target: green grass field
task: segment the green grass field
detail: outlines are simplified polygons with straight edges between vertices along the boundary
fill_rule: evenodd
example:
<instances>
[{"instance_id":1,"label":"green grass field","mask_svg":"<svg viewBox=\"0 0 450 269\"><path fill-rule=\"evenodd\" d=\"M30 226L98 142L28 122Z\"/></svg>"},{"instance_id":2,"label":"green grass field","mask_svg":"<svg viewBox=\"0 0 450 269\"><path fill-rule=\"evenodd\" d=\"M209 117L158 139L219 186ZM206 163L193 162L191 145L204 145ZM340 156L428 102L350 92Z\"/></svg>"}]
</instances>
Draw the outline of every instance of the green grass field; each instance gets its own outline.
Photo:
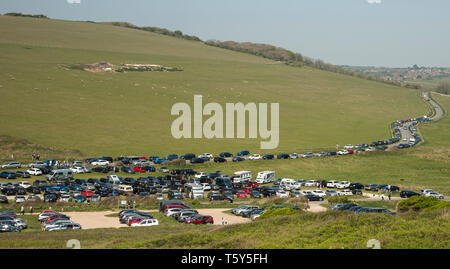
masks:
<instances>
[{"instance_id":1,"label":"green grass field","mask_svg":"<svg viewBox=\"0 0 450 269\"><path fill-rule=\"evenodd\" d=\"M160 154L192 152L196 153L229 151L233 153L243 149L258 150L260 139L173 139L170 130L171 123L176 117L169 115L173 104L180 101L193 104L193 94L202 94L205 102L231 103L244 102L280 102L280 143L276 152L334 148L335 144L361 143L390 137L389 123L397 119L426 114L428 108L419 98L416 91L309 68L296 68L283 65L258 57L207 46L199 42L189 41L142 31L107 25L89 23L0 16L0 93L5 101L0 108L0 133L57 149L79 150L84 156L107 155ZM183 72L91 73L66 67L76 63L91 63L105 61L115 64L126 63L149 63L183 67Z\"/></svg>"}]
</instances>

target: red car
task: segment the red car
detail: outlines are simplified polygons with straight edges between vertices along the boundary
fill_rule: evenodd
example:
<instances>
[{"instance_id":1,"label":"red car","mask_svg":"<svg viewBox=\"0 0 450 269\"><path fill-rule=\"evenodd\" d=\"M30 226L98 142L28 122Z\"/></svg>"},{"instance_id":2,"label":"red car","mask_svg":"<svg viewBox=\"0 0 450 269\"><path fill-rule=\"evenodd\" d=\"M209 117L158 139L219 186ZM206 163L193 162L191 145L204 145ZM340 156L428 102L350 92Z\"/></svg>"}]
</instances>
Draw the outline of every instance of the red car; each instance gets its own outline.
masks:
<instances>
[{"instance_id":1,"label":"red car","mask_svg":"<svg viewBox=\"0 0 450 269\"><path fill-rule=\"evenodd\" d=\"M246 194L250 194L252 190L250 187L245 187L240 190L241 191L242 191L246 193Z\"/></svg>"},{"instance_id":2,"label":"red car","mask_svg":"<svg viewBox=\"0 0 450 269\"><path fill-rule=\"evenodd\" d=\"M355 152L352 150L347 150L348 154L353 154Z\"/></svg>"},{"instance_id":3,"label":"red car","mask_svg":"<svg viewBox=\"0 0 450 269\"><path fill-rule=\"evenodd\" d=\"M81 195L85 195L87 197L92 197L95 193L93 191L89 190L85 189L87 190L85 190L80 193Z\"/></svg>"},{"instance_id":4,"label":"red car","mask_svg":"<svg viewBox=\"0 0 450 269\"><path fill-rule=\"evenodd\" d=\"M253 181L249 181L247 184L248 187L253 188L260 186L259 185L257 182Z\"/></svg>"},{"instance_id":5,"label":"red car","mask_svg":"<svg viewBox=\"0 0 450 269\"><path fill-rule=\"evenodd\" d=\"M241 190L239 190L236 194L237 198L246 198L248 197L247 193Z\"/></svg>"},{"instance_id":6,"label":"red car","mask_svg":"<svg viewBox=\"0 0 450 269\"><path fill-rule=\"evenodd\" d=\"M127 225L130 226L134 223L138 223L144 219L143 217L137 217L129 219Z\"/></svg>"},{"instance_id":7,"label":"red car","mask_svg":"<svg viewBox=\"0 0 450 269\"><path fill-rule=\"evenodd\" d=\"M136 172L145 173L146 171L143 166L137 166L132 169Z\"/></svg>"},{"instance_id":8,"label":"red car","mask_svg":"<svg viewBox=\"0 0 450 269\"><path fill-rule=\"evenodd\" d=\"M148 161L148 158L144 156L140 156L139 159L140 160L144 160Z\"/></svg>"},{"instance_id":9,"label":"red car","mask_svg":"<svg viewBox=\"0 0 450 269\"><path fill-rule=\"evenodd\" d=\"M209 224L214 224L214 222L213 217L209 216L204 216L200 215L191 219L185 220L185 223L188 224L206 224L211 223Z\"/></svg>"}]
</instances>

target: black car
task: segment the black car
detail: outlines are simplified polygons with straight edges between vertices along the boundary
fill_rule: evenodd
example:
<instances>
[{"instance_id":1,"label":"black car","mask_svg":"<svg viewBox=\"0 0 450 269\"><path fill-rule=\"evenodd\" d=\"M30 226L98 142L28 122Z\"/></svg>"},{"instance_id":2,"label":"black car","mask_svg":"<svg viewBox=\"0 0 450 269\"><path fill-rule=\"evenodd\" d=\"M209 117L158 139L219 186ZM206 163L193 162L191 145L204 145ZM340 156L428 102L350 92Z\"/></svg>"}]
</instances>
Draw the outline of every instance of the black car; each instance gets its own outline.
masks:
<instances>
[{"instance_id":1,"label":"black car","mask_svg":"<svg viewBox=\"0 0 450 269\"><path fill-rule=\"evenodd\" d=\"M269 160L274 159L274 155L272 154L267 154L263 156L262 159L267 160Z\"/></svg>"},{"instance_id":2,"label":"black car","mask_svg":"<svg viewBox=\"0 0 450 269\"><path fill-rule=\"evenodd\" d=\"M227 160L223 157L217 156L215 157L214 158L214 162L217 162L215 163L219 162L219 163L223 162L227 162Z\"/></svg>"},{"instance_id":3,"label":"black car","mask_svg":"<svg viewBox=\"0 0 450 269\"><path fill-rule=\"evenodd\" d=\"M0 196L0 203L8 203L8 200L6 196Z\"/></svg>"},{"instance_id":4,"label":"black car","mask_svg":"<svg viewBox=\"0 0 450 269\"><path fill-rule=\"evenodd\" d=\"M181 156L180 155L180 159L187 160L191 160L196 157L196 155L192 153L187 153L185 154Z\"/></svg>"},{"instance_id":5,"label":"black car","mask_svg":"<svg viewBox=\"0 0 450 269\"><path fill-rule=\"evenodd\" d=\"M123 172L131 174L134 174L135 172L131 167L127 166L123 166L121 169L122 173Z\"/></svg>"},{"instance_id":6,"label":"black car","mask_svg":"<svg viewBox=\"0 0 450 269\"><path fill-rule=\"evenodd\" d=\"M422 194L409 190L404 190L400 192L400 197L403 198L409 198L413 196L419 196Z\"/></svg>"},{"instance_id":7,"label":"black car","mask_svg":"<svg viewBox=\"0 0 450 269\"><path fill-rule=\"evenodd\" d=\"M92 171L95 172L103 173L107 173L109 172L109 168L108 167L104 167L98 166L100 167L96 167L92 168Z\"/></svg>"},{"instance_id":8,"label":"black car","mask_svg":"<svg viewBox=\"0 0 450 269\"><path fill-rule=\"evenodd\" d=\"M323 201L324 199L324 198L317 195L312 194L309 193L304 195L309 201Z\"/></svg>"},{"instance_id":9,"label":"black car","mask_svg":"<svg viewBox=\"0 0 450 269\"><path fill-rule=\"evenodd\" d=\"M353 189L351 190L353 195L362 195L362 193L361 189Z\"/></svg>"},{"instance_id":10,"label":"black car","mask_svg":"<svg viewBox=\"0 0 450 269\"><path fill-rule=\"evenodd\" d=\"M277 155L277 159L289 159L290 157L290 155L286 153L281 153Z\"/></svg>"},{"instance_id":11,"label":"black car","mask_svg":"<svg viewBox=\"0 0 450 269\"><path fill-rule=\"evenodd\" d=\"M192 159L191 158L190 163L203 163L206 161L202 158L196 158L198 157Z\"/></svg>"},{"instance_id":12,"label":"black car","mask_svg":"<svg viewBox=\"0 0 450 269\"><path fill-rule=\"evenodd\" d=\"M273 187L269 186L263 186L262 191L262 195L265 197L270 197L276 195L276 191Z\"/></svg>"},{"instance_id":13,"label":"black car","mask_svg":"<svg viewBox=\"0 0 450 269\"><path fill-rule=\"evenodd\" d=\"M352 183L349 185L349 189L351 190L360 189L358 190L364 189L364 185L359 183L354 182L356 183Z\"/></svg>"},{"instance_id":14,"label":"black car","mask_svg":"<svg viewBox=\"0 0 450 269\"><path fill-rule=\"evenodd\" d=\"M173 190L169 190L168 193L168 199L180 200L184 199L183 195L179 191Z\"/></svg>"},{"instance_id":15,"label":"black car","mask_svg":"<svg viewBox=\"0 0 450 269\"><path fill-rule=\"evenodd\" d=\"M333 151L329 151L331 152L327 152L327 156L336 156L337 154L337 152Z\"/></svg>"},{"instance_id":16,"label":"black car","mask_svg":"<svg viewBox=\"0 0 450 269\"><path fill-rule=\"evenodd\" d=\"M30 178L30 174L28 172L24 171L16 171L15 174L16 172L16 177L25 178Z\"/></svg>"},{"instance_id":17,"label":"black car","mask_svg":"<svg viewBox=\"0 0 450 269\"><path fill-rule=\"evenodd\" d=\"M229 157L233 157L233 154L232 154L228 152L223 152L219 154L219 156L225 158Z\"/></svg>"},{"instance_id":18,"label":"black car","mask_svg":"<svg viewBox=\"0 0 450 269\"><path fill-rule=\"evenodd\" d=\"M357 206L357 204L351 203L347 204L339 204L329 207L333 210L337 210L340 211L347 210L353 207Z\"/></svg>"},{"instance_id":19,"label":"black car","mask_svg":"<svg viewBox=\"0 0 450 269\"><path fill-rule=\"evenodd\" d=\"M53 194L45 194L44 197L44 202L56 202L58 198L57 195Z\"/></svg>"},{"instance_id":20,"label":"black car","mask_svg":"<svg viewBox=\"0 0 450 269\"><path fill-rule=\"evenodd\" d=\"M261 198L261 193L258 191L251 191L250 196L252 198Z\"/></svg>"}]
</instances>

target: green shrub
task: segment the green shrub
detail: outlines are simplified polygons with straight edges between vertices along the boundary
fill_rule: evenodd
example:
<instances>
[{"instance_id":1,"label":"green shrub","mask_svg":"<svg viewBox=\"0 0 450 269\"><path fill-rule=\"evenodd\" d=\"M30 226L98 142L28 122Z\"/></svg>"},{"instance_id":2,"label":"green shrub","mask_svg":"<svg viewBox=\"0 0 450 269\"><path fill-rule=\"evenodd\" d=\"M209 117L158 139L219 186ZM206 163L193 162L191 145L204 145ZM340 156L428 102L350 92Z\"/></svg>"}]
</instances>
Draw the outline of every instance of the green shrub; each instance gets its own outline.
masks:
<instances>
[{"instance_id":1,"label":"green shrub","mask_svg":"<svg viewBox=\"0 0 450 269\"><path fill-rule=\"evenodd\" d=\"M413 196L409 198L400 202L398 206L399 211L404 212L412 210L415 211L420 211L424 210L427 211L439 209L444 208L450 208L450 202L440 200L434 197L418 196Z\"/></svg>"},{"instance_id":2,"label":"green shrub","mask_svg":"<svg viewBox=\"0 0 450 269\"><path fill-rule=\"evenodd\" d=\"M281 208L277 209L274 209L265 211L259 218L260 219L270 218L278 216L285 216L297 214L299 213L299 211L289 208Z\"/></svg>"},{"instance_id":3,"label":"green shrub","mask_svg":"<svg viewBox=\"0 0 450 269\"><path fill-rule=\"evenodd\" d=\"M198 200L194 200L190 203L193 205L199 205L200 203L200 201Z\"/></svg>"},{"instance_id":4,"label":"green shrub","mask_svg":"<svg viewBox=\"0 0 450 269\"><path fill-rule=\"evenodd\" d=\"M328 197L327 199L330 204L338 204L351 203L352 201L346 196L330 196L332 197Z\"/></svg>"}]
</instances>

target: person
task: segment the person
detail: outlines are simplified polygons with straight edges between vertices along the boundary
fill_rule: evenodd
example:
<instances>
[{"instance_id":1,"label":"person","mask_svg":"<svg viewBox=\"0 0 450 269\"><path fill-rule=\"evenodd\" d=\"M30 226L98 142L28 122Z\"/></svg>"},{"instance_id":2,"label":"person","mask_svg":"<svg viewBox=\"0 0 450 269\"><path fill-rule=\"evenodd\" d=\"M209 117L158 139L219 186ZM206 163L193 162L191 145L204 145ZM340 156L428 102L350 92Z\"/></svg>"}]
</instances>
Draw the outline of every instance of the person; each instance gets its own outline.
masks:
<instances>
[{"instance_id":1,"label":"person","mask_svg":"<svg viewBox=\"0 0 450 269\"><path fill-rule=\"evenodd\" d=\"M382 200L384 200L384 195L381 196Z\"/></svg>"},{"instance_id":2,"label":"person","mask_svg":"<svg viewBox=\"0 0 450 269\"><path fill-rule=\"evenodd\" d=\"M224 218L222 216L222 225L224 225Z\"/></svg>"},{"instance_id":3,"label":"person","mask_svg":"<svg viewBox=\"0 0 450 269\"><path fill-rule=\"evenodd\" d=\"M31 215L32 213L33 215L33 207L31 205L29 209Z\"/></svg>"},{"instance_id":4,"label":"person","mask_svg":"<svg viewBox=\"0 0 450 269\"><path fill-rule=\"evenodd\" d=\"M309 209L308 208L308 203L309 202L305 201L305 210Z\"/></svg>"},{"instance_id":5,"label":"person","mask_svg":"<svg viewBox=\"0 0 450 269\"><path fill-rule=\"evenodd\" d=\"M390 190L388 194L388 199L391 200L391 195L392 195Z\"/></svg>"},{"instance_id":6,"label":"person","mask_svg":"<svg viewBox=\"0 0 450 269\"><path fill-rule=\"evenodd\" d=\"M35 154L32 154L32 160L34 161L36 157Z\"/></svg>"},{"instance_id":7,"label":"person","mask_svg":"<svg viewBox=\"0 0 450 269\"><path fill-rule=\"evenodd\" d=\"M36 158L39 162L40 158L40 154L37 154Z\"/></svg>"},{"instance_id":8,"label":"person","mask_svg":"<svg viewBox=\"0 0 450 269\"><path fill-rule=\"evenodd\" d=\"M23 204L21 207L21 214L24 215L25 211Z\"/></svg>"},{"instance_id":9,"label":"person","mask_svg":"<svg viewBox=\"0 0 450 269\"><path fill-rule=\"evenodd\" d=\"M64 212L64 208L62 206L61 211L62 212Z\"/></svg>"}]
</instances>

